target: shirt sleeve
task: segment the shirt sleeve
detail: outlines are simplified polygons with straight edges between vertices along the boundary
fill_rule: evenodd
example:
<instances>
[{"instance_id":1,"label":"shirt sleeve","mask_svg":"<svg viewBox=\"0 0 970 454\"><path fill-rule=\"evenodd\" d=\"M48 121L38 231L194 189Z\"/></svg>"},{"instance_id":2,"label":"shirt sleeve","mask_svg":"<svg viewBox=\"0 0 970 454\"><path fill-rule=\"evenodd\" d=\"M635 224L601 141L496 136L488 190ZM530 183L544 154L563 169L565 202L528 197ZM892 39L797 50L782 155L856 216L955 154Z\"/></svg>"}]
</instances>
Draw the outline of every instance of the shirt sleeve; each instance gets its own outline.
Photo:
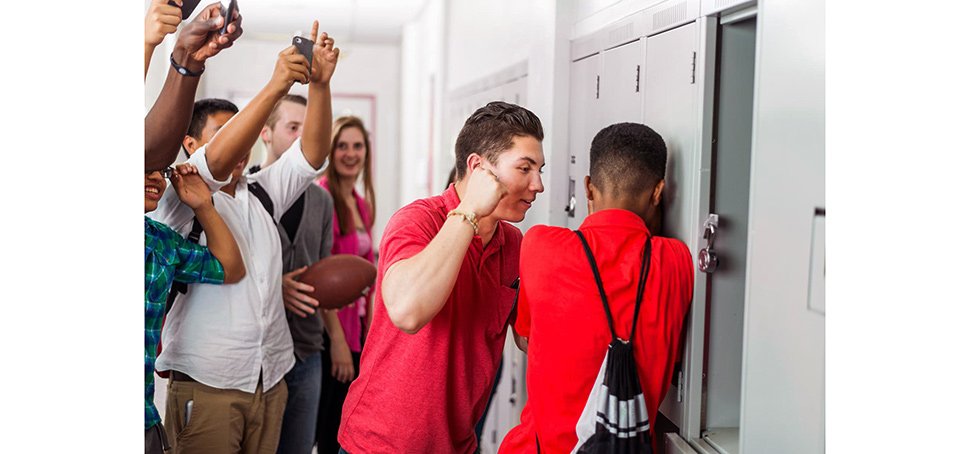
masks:
<instances>
[{"instance_id":1,"label":"shirt sleeve","mask_svg":"<svg viewBox=\"0 0 970 454\"><path fill-rule=\"evenodd\" d=\"M179 282L190 283L223 284L224 280L224 269L221 263L210 251L207 247L196 244L176 235L174 240L176 244L177 257L176 270L174 280Z\"/></svg>"},{"instance_id":2,"label":"shirt sleeve","mask_svg":"<svg viewBox=\"0 0 970 454\"><path fill-rule=\"evenodd\" d=\"M276 163L248 176L249 182L258 182L268 194L273 203L275 221L279 222L281 217L317 177L318 169L314 169L306 159L301 149L301 139L298 138ZM327 166L325 162L321 169Z\"/></svg>"},{"instance_id":3,"label":"shirt sleeve","mask_svg":"<svg viewBox=\"0 0 970 454\"><path fill-rule=\"evenodd\" d=\"M443 222L436 222L431 212L431 208L419 202L404 207L392 216L385 229L380 248L380 266L382 273L395 263L414 256L423 250L437 234Z\"/></svg>"},{"instance_id":4,"label":"shirt sleeve","mask_svg":"<svg viewBox=\"0 0 970 454\"><path fill-rule=\"evenodd\" d=\"M208 166L206 157L207 145L204 145L193 153L186 162L193 165L197 168L200 175L209 188L210 192L214 194L231 181L231 175L225 180L218 180L214 178Z\"/></svg>"}]
</instances>

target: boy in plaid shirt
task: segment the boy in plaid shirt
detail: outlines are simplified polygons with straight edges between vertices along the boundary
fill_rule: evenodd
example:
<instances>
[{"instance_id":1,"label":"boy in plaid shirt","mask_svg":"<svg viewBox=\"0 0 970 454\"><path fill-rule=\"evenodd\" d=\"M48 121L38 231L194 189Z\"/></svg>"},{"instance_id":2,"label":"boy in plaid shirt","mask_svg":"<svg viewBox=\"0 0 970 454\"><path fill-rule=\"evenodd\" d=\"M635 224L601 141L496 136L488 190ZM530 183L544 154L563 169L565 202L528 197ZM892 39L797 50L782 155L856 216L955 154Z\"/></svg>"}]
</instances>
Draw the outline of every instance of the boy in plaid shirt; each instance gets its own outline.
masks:
<instances>
[{"instance_id":1,"label":"boy in plaid shirt","mask_svg":"<svg viewBox=\"0 0 970 454\"><path fill-rule=\"evenodd\" d=\"M191 164L183 164L174 169L156 170L145 173L145 213L156 209L166 184L164 178L170 178L181 201L192 208L202 226L207 238L207 246L202 246L185 239L166 225L145 217L145 408L146 452L161 452L169 448L154 401L154 369L166 301L173 282L222 284L239 282L245 275L245 267L237 245L228 227L213 206L208 188Z\"/></svg>"}]
</instances>

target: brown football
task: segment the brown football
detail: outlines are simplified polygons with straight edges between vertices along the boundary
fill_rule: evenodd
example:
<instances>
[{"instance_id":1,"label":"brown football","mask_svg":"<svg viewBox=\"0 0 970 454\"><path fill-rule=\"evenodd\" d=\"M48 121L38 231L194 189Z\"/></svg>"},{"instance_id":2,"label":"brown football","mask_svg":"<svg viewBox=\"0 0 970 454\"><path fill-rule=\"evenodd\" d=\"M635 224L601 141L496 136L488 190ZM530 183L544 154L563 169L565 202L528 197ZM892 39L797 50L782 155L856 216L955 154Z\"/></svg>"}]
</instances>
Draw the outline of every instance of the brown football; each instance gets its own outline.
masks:
<instances>
[{"instance_id":1,"label":"brown football","mask_svg":"<svg viewBox=\"0 0 970 454\"><path fill-rule=\"evenodd\" d=\"M374 265L365 259L355 255L345 254L338 254L323 259L311 265L299 276L298 281L314 286L314 292L310 295L319 301L321 309L335 309L343 307L353 302L365 294L374 284L377 270Z\"/></svg>"}]
</instances>

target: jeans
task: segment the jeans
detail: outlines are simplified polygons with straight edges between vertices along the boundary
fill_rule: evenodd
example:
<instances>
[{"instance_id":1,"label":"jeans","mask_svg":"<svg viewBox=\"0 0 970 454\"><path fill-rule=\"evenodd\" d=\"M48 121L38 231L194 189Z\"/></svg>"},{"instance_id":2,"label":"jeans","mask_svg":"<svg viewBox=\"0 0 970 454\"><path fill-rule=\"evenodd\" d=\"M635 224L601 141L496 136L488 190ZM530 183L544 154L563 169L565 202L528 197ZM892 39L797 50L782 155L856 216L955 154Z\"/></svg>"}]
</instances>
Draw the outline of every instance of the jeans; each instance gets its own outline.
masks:
<instances>
[{"instance_id":1,"label":"jeans","mask_svg":"<svg viewBox=\"0 0 970 454\"><path fill-rule=\"evenodd\" d=\"M306 454L311 452L314 444L322 375L321 352L317 352L302 360L297 359L295 366L284 377L289 393L283 418L280 439L277 454Z\"/></svg>"}]
</instances>

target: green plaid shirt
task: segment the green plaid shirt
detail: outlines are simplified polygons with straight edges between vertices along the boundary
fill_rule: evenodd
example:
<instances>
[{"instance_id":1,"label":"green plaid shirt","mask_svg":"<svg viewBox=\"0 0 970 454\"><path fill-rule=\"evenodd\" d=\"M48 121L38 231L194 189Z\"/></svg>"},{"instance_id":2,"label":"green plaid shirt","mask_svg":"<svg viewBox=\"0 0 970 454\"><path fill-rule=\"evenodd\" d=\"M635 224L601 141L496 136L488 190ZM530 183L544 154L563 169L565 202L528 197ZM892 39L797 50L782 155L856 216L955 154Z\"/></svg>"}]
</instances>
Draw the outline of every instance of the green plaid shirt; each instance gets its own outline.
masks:
<instances>
[{"instance_id":1,"label":"green plaid shirt","mask_svg":"<svg viewBox=\"0 0 970 454\"><path fill-rule=\"evenodd\" d=\"M147 429L160 422L160 417L154 403L154 369L166 301L173 282L221 284L224 280L224 271L220 262L203 246L189 242L168 226L145 217L145 352L144 356L145 376L145 428Z\"/></svg>"}]
</instances>

